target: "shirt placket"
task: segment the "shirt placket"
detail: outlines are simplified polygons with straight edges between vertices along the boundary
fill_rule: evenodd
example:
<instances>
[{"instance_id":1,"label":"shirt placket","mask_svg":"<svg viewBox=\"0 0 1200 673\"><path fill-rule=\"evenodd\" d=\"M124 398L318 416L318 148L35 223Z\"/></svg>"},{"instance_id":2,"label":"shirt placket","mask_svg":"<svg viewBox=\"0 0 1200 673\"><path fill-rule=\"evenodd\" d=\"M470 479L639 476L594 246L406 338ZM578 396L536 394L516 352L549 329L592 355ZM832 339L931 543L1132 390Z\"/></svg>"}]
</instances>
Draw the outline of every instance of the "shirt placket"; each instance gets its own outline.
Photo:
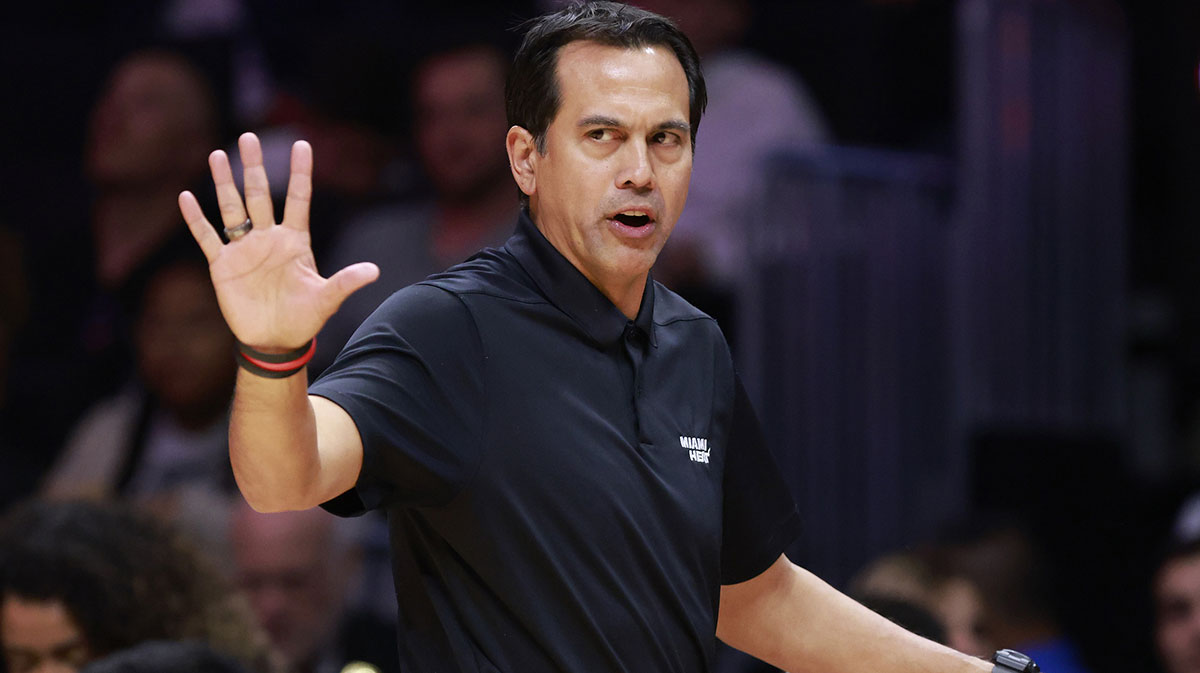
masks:
<instances>
[{"instance_id":1,"label":"shirt placket","mask_svg":"<svg viewBox=\"0 0 1200 673\"><path fill-rule=\"evenodd\" d=\"M632 371L631 401L635 430L639 444L644 447L650 447L653 443L644 421L643 405L645 400L643 382L644 365L648 343L647 335L632 321L627 323L624 329L622 343Z\"/></svg>"}]
</instances>

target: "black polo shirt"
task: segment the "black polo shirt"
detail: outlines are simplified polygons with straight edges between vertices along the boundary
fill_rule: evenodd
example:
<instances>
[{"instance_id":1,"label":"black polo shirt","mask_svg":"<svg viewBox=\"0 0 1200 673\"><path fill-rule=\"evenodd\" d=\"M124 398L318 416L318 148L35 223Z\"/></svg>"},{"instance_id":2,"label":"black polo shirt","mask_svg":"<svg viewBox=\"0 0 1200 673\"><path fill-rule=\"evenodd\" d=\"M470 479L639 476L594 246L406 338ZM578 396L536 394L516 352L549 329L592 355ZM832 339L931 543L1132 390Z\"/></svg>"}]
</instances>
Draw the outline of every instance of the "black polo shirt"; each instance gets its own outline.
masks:
<instances>
[{"instance_id":1,"label":"black polo shirt","mask_svg":"<svg viewBox=\"0 0 1200 673\"><path fill-rule=\"evenodd\" d=\"M333 365L310 389L347 410L363 438L364 462L356 488L325 506L342 515L383 507L388 514L399 615L401 668L407 671L603 672L638 671L693 673L711 668L720 584L744 581L767 569L798 532L798 517L736 376L722 335L713 320L662 286L649 281L637 318L631 322L550 244L523 213L514 236L500 249L485 250L467 262L396 293L365 321Z\"/></svg>"}]
</instances>

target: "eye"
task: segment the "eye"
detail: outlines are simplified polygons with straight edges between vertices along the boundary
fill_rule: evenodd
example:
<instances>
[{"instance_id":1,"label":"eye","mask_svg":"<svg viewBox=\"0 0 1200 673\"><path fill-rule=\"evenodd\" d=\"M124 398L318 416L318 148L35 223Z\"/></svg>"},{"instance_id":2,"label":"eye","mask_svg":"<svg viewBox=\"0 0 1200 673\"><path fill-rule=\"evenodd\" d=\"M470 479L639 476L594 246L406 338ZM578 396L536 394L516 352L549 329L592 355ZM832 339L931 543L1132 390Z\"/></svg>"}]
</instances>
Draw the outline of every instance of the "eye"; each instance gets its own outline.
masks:
<instances>
[{"instance_id":1,"label":"eye","mask_svg":"<svg viewBox=\"0 0 1200 673\"><path fill-rule=\"evenodd\" d=\"M667 146L674 146L680 144L681 141L679 136L673 132L662 131L655 134L652 138L652 140L655 144Z\"/></svg>"},{"instance_id":2,"label":"eye","mask_svg":"<svg viewBox=\"0 0 1200 673\"><path fill-rule=\"evenodd\" d=\"M587 133L587 137L597 141L603 142L612 141L615 137L614 132L610 129L593 129Z\"/></svg>"}]
</instances>

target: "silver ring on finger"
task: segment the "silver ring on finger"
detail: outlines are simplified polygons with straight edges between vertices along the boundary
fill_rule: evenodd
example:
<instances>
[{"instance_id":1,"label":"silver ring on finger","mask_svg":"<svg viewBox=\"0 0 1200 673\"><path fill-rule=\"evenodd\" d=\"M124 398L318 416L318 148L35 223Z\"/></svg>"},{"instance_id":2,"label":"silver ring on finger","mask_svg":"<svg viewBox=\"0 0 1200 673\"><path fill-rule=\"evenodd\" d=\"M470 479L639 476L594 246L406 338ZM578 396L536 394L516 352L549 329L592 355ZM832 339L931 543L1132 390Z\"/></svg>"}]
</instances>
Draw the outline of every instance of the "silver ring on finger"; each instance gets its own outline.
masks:
<instances>
[{"instance_id":1,"label":"silver ring on finger","mask_svg":"<svg viewBox=\"0 0 1200 673\"><path fill-rule=\"evenodd\" d=\"M252 229L253 225L251 219L247 218L244 222L233 227L226 227L224 230L225 235L230 242L236 241L247 234Z\"/></svg>"}]
</instances>

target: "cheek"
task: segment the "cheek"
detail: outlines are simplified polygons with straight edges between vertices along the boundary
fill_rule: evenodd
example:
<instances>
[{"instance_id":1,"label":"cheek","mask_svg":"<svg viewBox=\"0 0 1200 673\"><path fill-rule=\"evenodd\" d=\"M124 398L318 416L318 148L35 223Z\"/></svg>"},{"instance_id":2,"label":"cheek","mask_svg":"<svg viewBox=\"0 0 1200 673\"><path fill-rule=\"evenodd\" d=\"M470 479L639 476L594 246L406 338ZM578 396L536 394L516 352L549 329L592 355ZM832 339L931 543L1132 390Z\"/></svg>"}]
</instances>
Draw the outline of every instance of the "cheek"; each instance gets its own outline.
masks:
<instances>
[{"instance_id":1,"label":"cheek","mask_svg":"<svg viewBox=\"0 0 1200 673\"><path fill-rule=\"evenodd\" d=\"M1157 640L1160 648L1166 654L1176 654L1187 645L1189 638L1189 630L1185 622L1181 621L1173 621L1173 622L1161 625L1157 631Z\"/></svg>"}]
</instances>

